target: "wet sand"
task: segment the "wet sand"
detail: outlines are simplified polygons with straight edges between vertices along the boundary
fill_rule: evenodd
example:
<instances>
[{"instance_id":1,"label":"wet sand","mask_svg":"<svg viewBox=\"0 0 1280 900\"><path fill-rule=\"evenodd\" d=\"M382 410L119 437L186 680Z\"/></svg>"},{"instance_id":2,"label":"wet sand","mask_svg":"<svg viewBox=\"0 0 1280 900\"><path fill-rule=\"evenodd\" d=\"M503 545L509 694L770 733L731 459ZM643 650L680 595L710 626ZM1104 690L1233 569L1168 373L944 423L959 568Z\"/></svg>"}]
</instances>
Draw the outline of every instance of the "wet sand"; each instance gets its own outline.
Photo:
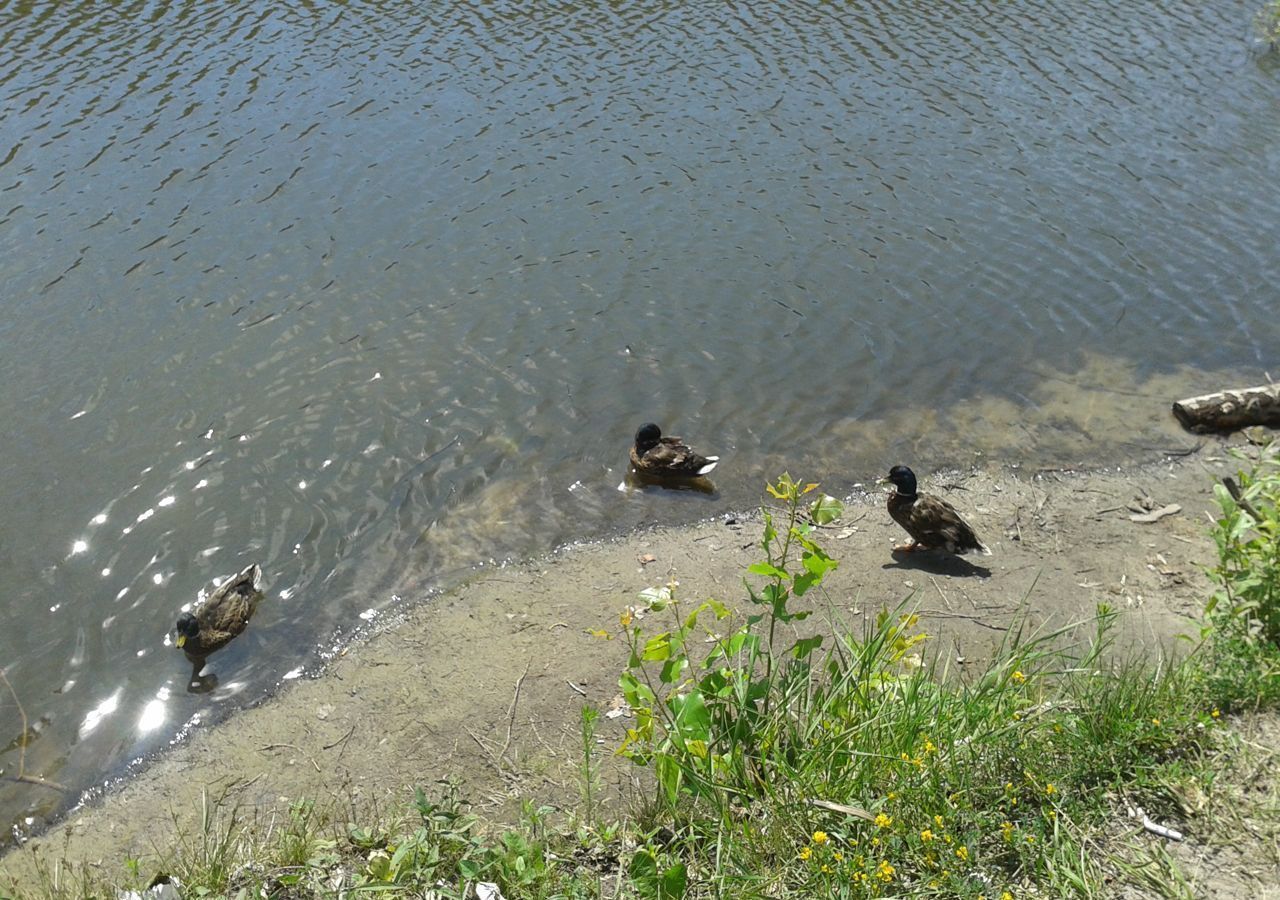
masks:
<instances>
[{"instance_id":1,"label":"wet sand","mask_svg":"<svg viewBox=\"0 0 1280 900\"><path fill-rule=\"evenodd\" d=\"M618 694L615 680L626 658L625 644L589 633L617 629L618 614L644 588L678 580L680 596L691 601L713 596L740 610L744 606L743 573L759 556L759 513L677 528L642 531L613 542L572 546L548 557L478 572L459 588L418 605L400 624L351 648L318 678L293 684L259 706L195 734L121 785L72 812L65 820L1 861L8 874L22 880L38 855L104 866L114 874L125 857L149 859L181 830L196 831L205 794L264 822L295 798L356 804L382 804L446 777L457 780L477 805L500 818L522 797L570 804L576 795L580 707L586 702L606 710ZM979 669L1011 624L1024 615L1030 628L1058 626L1089 617L1102 602L1122 610L1118 649L1171 647L1177 634L1191 633L1209 588L1200 568L1215 558L1205 513L1216 511L1211 483L1239 466L1214 439L1195 454L1136 467L1088 472L1005 467L925 477L922 486L960 507L995 553L959 561L926 553L895 557L889 550L906 537L888 517L880 493L854 494L841 521L820 530L819 539L840 562L821 597L806 597L819 613L803 624L806 632L830 631L837 620L856 630L882 609L908 600L917 607L930 649L955 670ZM625 729L626 718L599 720L605 762ZM1178 503L1181 511L1147 524L1130 520L1136 510ZM632 773L605 765L615 791Z\"/></svg>"}]
</instances>

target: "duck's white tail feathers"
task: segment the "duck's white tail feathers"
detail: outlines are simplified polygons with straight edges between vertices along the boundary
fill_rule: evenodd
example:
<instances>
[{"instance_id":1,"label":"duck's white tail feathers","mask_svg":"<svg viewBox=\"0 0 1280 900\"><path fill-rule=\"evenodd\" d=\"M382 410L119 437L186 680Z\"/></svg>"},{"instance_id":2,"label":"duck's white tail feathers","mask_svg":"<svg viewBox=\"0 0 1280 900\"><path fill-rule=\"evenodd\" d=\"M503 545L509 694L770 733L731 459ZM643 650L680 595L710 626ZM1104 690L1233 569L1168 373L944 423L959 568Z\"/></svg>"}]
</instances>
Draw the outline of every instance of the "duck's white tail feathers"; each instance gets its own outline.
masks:
<instances>
[{"instance_id":1,"label":"duck's white tail feathers","mask_svg":"<svg viewBox=\"0 0 1280 900\"><path fill-rule=\"evenodd\" d=\"M985 556L991 556L992 552L989 547L979 540L978 542L978 549L981 554Z\"/></svg>"},{"instance_id":2,"label":"duck's white tail feathers","mask_svg":"<svg viewBox=\"0 0 1280 900\"><path fill-rule=\"evenodd\" d=\"M700 476L708 474L715 469L719 461L719 456L706 456L707 464L699 469L696 474Z\"/></svg>"}]
</instances>

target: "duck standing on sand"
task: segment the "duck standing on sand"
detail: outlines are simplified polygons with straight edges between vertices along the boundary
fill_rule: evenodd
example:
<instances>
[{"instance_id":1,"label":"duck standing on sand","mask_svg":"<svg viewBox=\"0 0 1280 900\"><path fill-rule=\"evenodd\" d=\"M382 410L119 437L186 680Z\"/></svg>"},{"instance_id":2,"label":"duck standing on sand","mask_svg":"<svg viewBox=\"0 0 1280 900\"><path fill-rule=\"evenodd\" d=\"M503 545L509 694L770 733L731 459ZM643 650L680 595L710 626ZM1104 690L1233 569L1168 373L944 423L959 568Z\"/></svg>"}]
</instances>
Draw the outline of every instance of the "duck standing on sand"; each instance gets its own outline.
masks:
<instances>
[{"instance_id":1,"label":"duck standing on sand","mask_svg":"<svg viewBox=\"0 0 1280 900\"><path fill-rule=\"evenodd\" d=\"M893 550L909 552L922 549L938 548L957 555L975 551L989 556L991 552L980 540L973 529L950 503L937 497L917 491L916 475L909 467L895 464L886 478L880 480L880 484L894 484L895 490L889 497L887 505L891 517L906 530L913 540L911 544L896 546Z\"/></svg>"},{"instance_id":2,"label":"duck standing on sand","mask_svg":"<svg viewBox=\"0 0 1280 900\"><path fill-rule=\"evenodd\" d=\"M636 471L647 475L670 478L693 478L708 475L718 464L719 456L702 456L684 444L679 436L663 436L658 425L647 422L637 431L634 444L630 451L630 460Z\"/></svg>"},{"instance_id":3,"label":"duck standing on sand","mask_svg":"<svg viewBox=\"0 0 1280 900\"><path fill-rule=\"evenodd\" d=\"M259 586L262 575L260 565L252 564L225 582L191 612L183 612L176 621L176 644L193 664L192 683L197 681L207 656L225 646L245 629L263 595Z\"/></svg>"}]
</instances>

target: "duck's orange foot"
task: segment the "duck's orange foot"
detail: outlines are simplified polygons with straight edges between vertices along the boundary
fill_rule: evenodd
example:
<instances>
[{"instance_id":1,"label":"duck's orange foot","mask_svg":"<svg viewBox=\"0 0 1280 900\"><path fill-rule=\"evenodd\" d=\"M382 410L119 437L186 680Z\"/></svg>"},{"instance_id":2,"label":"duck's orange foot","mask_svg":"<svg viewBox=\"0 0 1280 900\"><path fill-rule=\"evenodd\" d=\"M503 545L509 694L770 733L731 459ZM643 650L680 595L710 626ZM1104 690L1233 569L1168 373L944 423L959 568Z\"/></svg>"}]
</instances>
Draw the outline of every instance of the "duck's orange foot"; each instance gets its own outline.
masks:
<instances>
[{"instance_id":1,"label":"duck's orange foot","mask_svg":"<svg viewBox=\"0 0 1280 900\"><path fill-rule=\"evenodd\" d=\"M897 553L912 553L925 548L917 542L913 541L911 543L907 544L894 545L892 552Z\"/></svg>"}]
</instances>

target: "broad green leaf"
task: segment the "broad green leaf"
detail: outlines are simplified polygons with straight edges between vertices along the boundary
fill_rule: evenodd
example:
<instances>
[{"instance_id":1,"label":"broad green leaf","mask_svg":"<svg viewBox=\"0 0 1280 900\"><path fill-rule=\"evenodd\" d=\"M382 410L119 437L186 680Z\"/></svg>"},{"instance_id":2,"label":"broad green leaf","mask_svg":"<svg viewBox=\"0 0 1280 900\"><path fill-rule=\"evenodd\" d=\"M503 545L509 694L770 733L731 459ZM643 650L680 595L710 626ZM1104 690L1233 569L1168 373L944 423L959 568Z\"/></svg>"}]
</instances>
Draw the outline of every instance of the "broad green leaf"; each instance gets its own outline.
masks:
<instances>
[{"instance_id":1,"label":"broad green leaf","mask_svg":"<svg viewBox=\"0 0 1280 900\"><path fill-rule=\"evenodd\" d=\"M836 498L823 494L814 501L809 510L810 516L814 523L820 525L825 525L839 518L844 513L844 504Z\"/></svg>"},{"instance_id":2,"label":"broad green leaf","mask_svg":"<svg viewBox=\"0 0 1280 900\"><path fill-rule=\"evenodd\" d=\"M641 656L644 661L661 661L669 658L671 654L671 638L670 633L664 632L653 636L646 641Z\"/></svg>"},{"instance_id":3,"label":"broad green leaf","mask_svg":"<svg viewBox=\"0 0 1280 900\"><path fill-rule=\"evenodd\" d=\"M683 673L689 665L689 660L685 657L677 657L668 660L665 662L660 674L660 680L665 684L676 684L682 677Z\"/></svg>"},{"instance_id":4,"label":"broad green leaf","mask_svg":"<svg viewBox=\"0 0 1280 900\"><path fill-rule=\"evenodd\" d=\"M805 659L814 650L821 646L823 642L823 638L820 634L807 638L798 639L791 649L791 652L797 660Z\"/></svg>"},{"instance_id":5,"label":"broad green leaf","mask_svg":"<svg viewBox=\"0 0 1280 900\"><path fill-rule=\"evenodd\" d=\"M650 851L643 849L636 852L631 861L628 873L639 894L647 900L659 900L660 893L657 863L655 858Z\"/></svg>"},{"instance_id":6,"label":"broad green leaf","mask_svg":"<svg viewBox=\"0 0 1280 900\"><path fill-rule=\"evenodd\" d=\"M700 692L674 696L669 701L677 726L686 737L703 740L709 740L710 716Z\"/></svg>"},{"instance_id":7,"label":"broad green leaf","mask_svg":"<svg viewBox=\"0 0 1280 900\"><path fill-rule=\"evenodd\" d=\"M790 577L787 572L769 563L762 562L753 564L748 567L748 571L754 574L770 577L774 577L786 580Z\"/></svg>"},{"instance_id":8,"label":"broad green leaf","mask_svg":"<svg viewBox=\"0 0 1280 900\"><path fill-rule=\"evenodd\" d=\"M687 887L687 871L684 863L676 863L664 872L659 886L660 890L659 900L683 900Z\"/></svg>"}]
</instances>

